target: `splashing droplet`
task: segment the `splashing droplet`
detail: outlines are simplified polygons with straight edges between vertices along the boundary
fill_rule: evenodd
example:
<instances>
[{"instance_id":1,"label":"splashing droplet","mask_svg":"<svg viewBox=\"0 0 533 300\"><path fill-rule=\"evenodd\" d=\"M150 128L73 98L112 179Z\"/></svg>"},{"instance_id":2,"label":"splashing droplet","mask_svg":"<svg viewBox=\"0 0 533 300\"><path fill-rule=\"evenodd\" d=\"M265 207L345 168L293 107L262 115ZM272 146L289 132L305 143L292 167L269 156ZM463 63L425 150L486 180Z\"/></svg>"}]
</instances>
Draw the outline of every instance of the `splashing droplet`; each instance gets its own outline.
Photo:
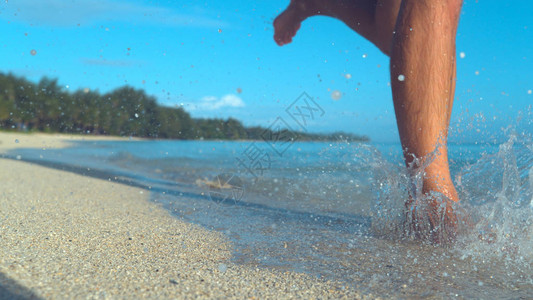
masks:
<instances>
[{"instance_id":1,"label":"splashing droplet","mask_svg":"<svg viewBox=\"0 0 533 300\"><path fill-rule=\"evenodd\" d=\"M19 143L19 140L17 139L15 139L15 143Z\"/></svg>"},{"instance_id":2,"label":"splashing droplet","mask_svg":"<svg viewBox=\"0 0 533 300\"><path fill-rule=\"evenodd\" d=\"M338 90L334 90L331 94L331 98L334 100L338 100L342 97L342 93L339 91Z\"/></svg>"},{"instance_id":3,"label":"splashing droplet","mask_svg":"<svg viewBox=\"0 0 533 300\"><path fill-rule=\"evenodd\" d=\"M367 54L363 54L362 57L365 58L367 57Z\"/></svg>"},{"instance_id":4,"label":"splashing droplet","mask_svg":"<svg viewBox=\"0 0 533 300\"><path fill-rule=\"evenodd\" d=\"M465 58L466 56L465 52L460 52L460 55L459 55L461 59Z\"/></svg>"},{"instance_id":5,"label":"splashing droplet","mask_svg":"<svg viewBox=\"0 0 533 300\"><path fill-rule=\"evenodd\" d=\"M405 76L402 74L401 73L398 77L399 82L400 81L404 81L405 80Z\"/></svg>"},{"instance_id":6,"label":"splashing droplet","mask_svg":"<svg viewBox=\"0 0 533 300\"><path fill-rule=\"evenodd\" d=\"M527 91L528 94L532 94L533 92L531 89Z\"/></svg>"},{"instance_id":7,"label":"splashing droplet","mask_svg":"<svg viewBox=\"0 0 533 300\"><path fill-rule=\"evenodd\" d=\"M347 79L351 79L352 75L348 73L346 74L345 75L346 80Z\"/></svg>"},{"instance_id":8,"label":"splashing droplet","mask_svg":"<svg viewBox=\"0 0 533 300\"><path fill-rule=\"evenodd\" d=\"M32 49L30 52L31 55L34 56L38 53L37 52L35 49Z\"/></svg>"},{"instance_id":9,"label":"splashing droplet","mask_svg":"<svg viewBox=\"0 0 533 300\"><path fill-rule=\"evenodd\" d=\"M220 263L218 266L218 270L222 273L225 273L227 271L227 267L224 263Z\"/></svg>"}]
</instances>

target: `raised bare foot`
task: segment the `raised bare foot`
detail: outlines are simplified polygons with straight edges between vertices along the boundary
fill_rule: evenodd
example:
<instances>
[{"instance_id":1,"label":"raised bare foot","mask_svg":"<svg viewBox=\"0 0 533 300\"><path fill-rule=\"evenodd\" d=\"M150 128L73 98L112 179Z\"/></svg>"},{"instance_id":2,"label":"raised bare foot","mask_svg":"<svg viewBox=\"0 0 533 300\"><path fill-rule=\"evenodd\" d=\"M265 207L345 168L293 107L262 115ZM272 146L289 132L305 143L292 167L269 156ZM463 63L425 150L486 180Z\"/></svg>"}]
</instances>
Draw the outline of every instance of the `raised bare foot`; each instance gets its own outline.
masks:
<instances>
[{"instance_id":1,"label":"raised bare foot","mask_svg":"<svg viewBox=\"0 0 533 300\"><path fill-rule=\"evenodd\" d=\"M291 0L289 5L274 21L274 41L280 46L290 43L300 27L302 21L311 16L318 14L318 12L313 1L301 0Z\"/></svg>"}]
</instances>

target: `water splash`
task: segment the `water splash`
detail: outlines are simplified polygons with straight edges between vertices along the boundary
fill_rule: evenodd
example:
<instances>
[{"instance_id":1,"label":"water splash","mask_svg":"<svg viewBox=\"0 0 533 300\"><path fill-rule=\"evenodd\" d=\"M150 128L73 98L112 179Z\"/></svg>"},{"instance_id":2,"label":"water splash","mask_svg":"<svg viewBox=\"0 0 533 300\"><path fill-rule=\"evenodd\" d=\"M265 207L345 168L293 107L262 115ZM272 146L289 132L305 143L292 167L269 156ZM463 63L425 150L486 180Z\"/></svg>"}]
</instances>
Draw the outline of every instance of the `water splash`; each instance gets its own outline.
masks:
<instances>
[{"instance_id":1,"label":"water splash","mask_svg":"<svg viewBox=\"0 0 533 300\"><path fill-rule=\"evenodd\" d=\"M373 178L372 183L372 189L374 193L375 203L372 219L373 231L376 235L394 239L408 240L419 239L427 241L447 241L453 239L457 230L464 231L465 224L461 208L455 203L439 193L423 194L423 180L426 168L435 158L435 153L429 155L424 159L414 158L408 169L401 165L392 165L380 156L379 150L370 155L374 158L371 164ZM452 209L460 215L454 223L458 223L458 229L448 226L450 214L446 213Z\"/></svg>"},{"instance_id":2,"label":"water splash","mask_svg":"<svg viewBox=\"0 0 533 300\"><path fill-rule=\"evenodd\" d=\"M469 212L475 224L471 234L463 237L455 249L465 258L469 258L476 262L483 261L500 261L505 263L506 267L514 272L522 272L529 282L533 282L531 262L533 261L533 208L531 204L533 195L533 144L530 137L522 135L512 134L507 142L500 145L498 153L484 156L474 164L464 168L460 175L462 180L459 188L462 198L466 200Z\"/></svg>"},{"instance_id":3,"label":"water splash","mask_svg":"<svg viewBox=\"0 0 533 300\"><path fill-rule=\"evenodd\" d=\"M456 184L461 200L459 204L452 203L440 194L424 195L422 191L422 179L427 161L419 168L407 168L387 162L375 148L371 153L365 154L373 176L372 186L375 202L372 218L372 229L376 235L396 239L415 239L421 236L425 237L438 232L438 240L446 240L450 232L438 226L445 226L446 204L458 213L458 230L459 238L456 247L466 257L472 256L480 257L489 255L498 258L505 258L526 266L533 260L533 208L533 144L528 136L512 134L507 142L500 145L497 153L485 154L473 163L462 167L456 178ZM428 212L430 200L440 203L440 223L430 219ZM410 202L417 202L414 206L404 205Z\"/></svg>"}]
</instances>

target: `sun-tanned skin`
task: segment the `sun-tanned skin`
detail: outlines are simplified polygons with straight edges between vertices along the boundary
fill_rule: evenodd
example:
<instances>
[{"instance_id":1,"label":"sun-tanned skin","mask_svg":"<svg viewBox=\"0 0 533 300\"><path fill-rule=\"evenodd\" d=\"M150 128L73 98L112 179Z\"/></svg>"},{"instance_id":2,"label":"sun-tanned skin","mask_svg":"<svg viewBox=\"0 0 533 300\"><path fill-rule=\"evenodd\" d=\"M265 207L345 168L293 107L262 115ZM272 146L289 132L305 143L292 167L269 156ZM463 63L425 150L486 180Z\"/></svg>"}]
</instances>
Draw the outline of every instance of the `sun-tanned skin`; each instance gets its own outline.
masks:
<instances>
[{"instance_id":1,"label":"sun-tanned skin","mask_svg":"<svg viewBox=\"0 0 533 300\"><path fill-rule=\"evenodd\" d=\"M424 212L430 221L430 226L434 229L429 238L436 242L443 242L455 236L458 224L456 213L453 211L451 203L459 201L449 170L446 141L454 97L456 64L455 51L455 40L462 0L291 0L290 5L274 21L275 34L274 39L280 46L290 43L298 30L302 21L311 16L322 15L337 18L378 47L381 51L390 57L390 69L393 98L398 127L406 164L413 170L425 165L422 192L426 195L442 195L445 199L445 211L436 197L429 197L429 210ZM414 210L418 209L417 199L410 199L405 205ZM418 212L412 215L416 224Z\"/></svg>"}]
</instances>

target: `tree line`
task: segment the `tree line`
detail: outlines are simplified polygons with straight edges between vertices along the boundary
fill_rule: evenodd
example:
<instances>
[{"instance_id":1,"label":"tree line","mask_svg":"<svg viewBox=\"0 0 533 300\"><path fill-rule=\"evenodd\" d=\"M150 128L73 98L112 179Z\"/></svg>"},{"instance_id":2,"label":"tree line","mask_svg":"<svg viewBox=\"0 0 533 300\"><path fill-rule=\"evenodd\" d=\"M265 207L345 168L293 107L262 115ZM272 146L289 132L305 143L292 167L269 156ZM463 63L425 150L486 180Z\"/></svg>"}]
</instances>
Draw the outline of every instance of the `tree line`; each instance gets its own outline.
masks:
<instances>
[{"instance_id":1,"label":"tree line","mask_svg":"<svg viewBox=\"0 0 533 300\"><path fill-rule=\"evenodd\" d=\"M67 91L58 84L58 80L44 77L36 84L22 77L0 73L0 128L7 130L15 130L104 135L127 136L168 139L227 139L232 140L243 139L256 140L276 138L276 133L262 127L246 127L237 119L193 119L182 107L168 107L158 105L155 98L146 94L143 90L125 86L104 94L86 89L82 89L72 92ZM319 140L331 140L368 141L368 137L342 133L324 134L290 133L300 141Z\"/></svg>"}]
</instances>

